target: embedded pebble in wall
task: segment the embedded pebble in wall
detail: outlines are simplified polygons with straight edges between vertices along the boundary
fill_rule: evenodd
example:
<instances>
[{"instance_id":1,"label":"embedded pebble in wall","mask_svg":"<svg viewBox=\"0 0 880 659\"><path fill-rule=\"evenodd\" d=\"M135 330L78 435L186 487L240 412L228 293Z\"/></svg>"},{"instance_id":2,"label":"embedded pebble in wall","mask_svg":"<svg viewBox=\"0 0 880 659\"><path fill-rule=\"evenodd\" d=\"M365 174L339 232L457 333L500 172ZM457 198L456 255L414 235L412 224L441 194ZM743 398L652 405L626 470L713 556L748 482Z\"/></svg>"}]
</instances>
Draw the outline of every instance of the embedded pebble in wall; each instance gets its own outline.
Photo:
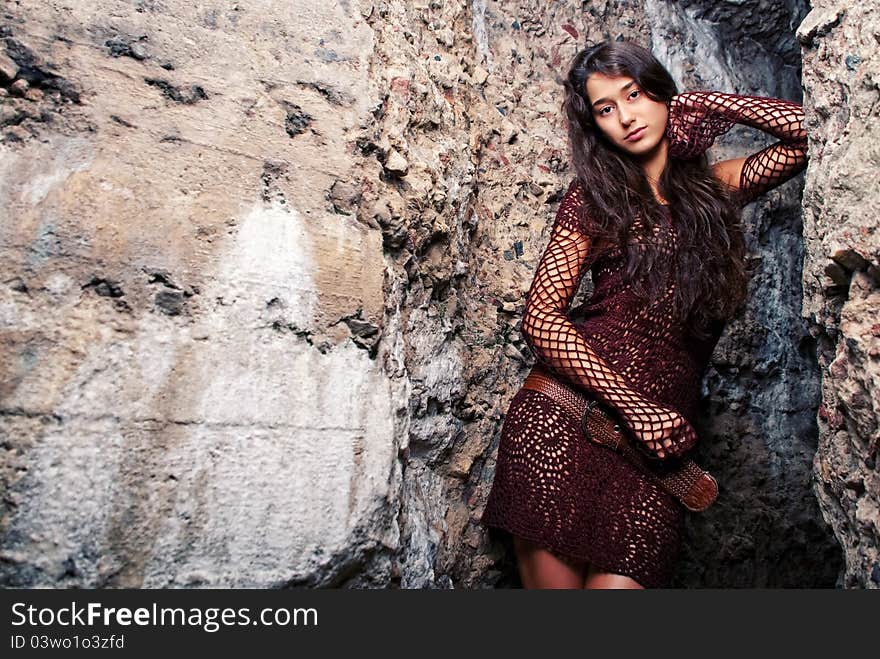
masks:
<instances>
[{"instance_id":1,"label":"embedded pebble in wall","mask_svg":"<svg viewBox=\"0 0 880 659\"><path fill-rule=\"evenodd\" d=\"M149 85L159 88L165 97L175 102L189 105L194 104L201 100L209 98L204 89L199 85L191 85L189 92L182 92L180 88L166 80L154 78L144 78L145 82Z\"/></svg>"},{"instance_id":2,"label":"embedded pebble in wall","mask_svg":"<svg viewBox=\"0 0 880 659\"><path fill-rule=\"evenodd\" d=\"M827 263L824 269L825 274L830 278L834 286L846 288L849 284L851 273L848 271L837 262L832 261Z\"/></svg>"},{"instance_id":3,"label":"embedded pebble in wall","mask_svg":"<svg viewBox=\"0 0 880 659\"><path fill-rule=\"evenodd\" d=\"M313 120L312 116L306 112L299 106L285 102L284 104L287 110L287 114L285 118L285 130L290 137L295 137L305 132Z\"/></svg>"},{"instance_id":4,"label":"embedded pebble in wall","mask_svg":"<svg viewBox=\"0 0 880 659\"><path fill-rule=\"evenodd\" d=\"M145 60L148 56L145 44L140 41L130 44L130 53L132 58L139 60Z\"/></svg>"},{"instance_id":5,"label":"embedded pebble in wall","mask_svg":"<svg viewBox=\"0 0 880 659\"><path fill-rule=\"evenodd\" d=\"M328 196L333 205L335 212L348 215L353 213L357 206L361 196L360 191L348 182L337 180L330 189Z\"/></svg>"},{"instance_id":6,"label":"embedded pebble in wall","mask_svg":"<svg viewBox=\"0 0 880 659\"><path fill-rule=\"evenodd\" d=\"M97 295L105 297L122 297L124 292L118 281L111 279L92 277L92 279L81 287L83 290L92 289Z\"/></svg>"},{"instance_id":7,"label":"embedded pebble in wall","mask_svg":"<svg viewBox=\"0 0 880 659\"><path fill-rule=\"evenodd\" d=\"M0 83L3 83L14 80L18 72L18 68L14 61L6 55L0 52Z\"/></svg>"},{"instance_id":8,"label":"embedded pebble in wall","mask_svg":"<svg viewBox=\"0 0 880 659\"><path fill-rule=\"evenodd\" d=\"M29 88L28 82L23 79L18 79L11 84L9 89L11 94L15 96L24 97L27 92Z\"/></svg>"},{"instance_id":9,"label":"embedded pebble in wall","mask_svg":"<svg viewBox=\"0 0 880 659\"><path fill-rule=\"evenodd\" d=\"M181 314L184 309L184 297L182 293L177 291L164 291L157 292L154 299L156 308L164 314L171 316L176 316Z\"/></svg>"},{"instance_id":10,"label":"embedded pebble in wall","mask_svg":"<svg viewBox=\"0 0 880 659\"><path fill-rule=\"evenodd\" d=\"M405 158L394 148L390 152L384 165L385 169L389 172L397 176L406 176L409 168L409 164Z\"/></svg>"},{"instance_id":11,"label":"embedded pebble in wall","mask_svg":"<svg viewBox=\"0 0 880 659\"><path fill-rule=\"evenodd\" d=\"M850 248L846 248L835 251L831 258L833 261L850 271L862 270L866 269L869 264L868 260L856 251Z\"/></svg>"},{"instance_id":12,"label":"embedded pebble in wall","mask_svg":"<svg viewBox=\"0 0 880 659\"><path fill-rule=\"evenodd\" d=\"M127 37L118 37L105 41L105 45L109 50L109 54L113 57L130 57L139 60L145 60L147 56L146 48L143 42L147 37L146 36L134 39Z\"/></svg>"}]
</instances>

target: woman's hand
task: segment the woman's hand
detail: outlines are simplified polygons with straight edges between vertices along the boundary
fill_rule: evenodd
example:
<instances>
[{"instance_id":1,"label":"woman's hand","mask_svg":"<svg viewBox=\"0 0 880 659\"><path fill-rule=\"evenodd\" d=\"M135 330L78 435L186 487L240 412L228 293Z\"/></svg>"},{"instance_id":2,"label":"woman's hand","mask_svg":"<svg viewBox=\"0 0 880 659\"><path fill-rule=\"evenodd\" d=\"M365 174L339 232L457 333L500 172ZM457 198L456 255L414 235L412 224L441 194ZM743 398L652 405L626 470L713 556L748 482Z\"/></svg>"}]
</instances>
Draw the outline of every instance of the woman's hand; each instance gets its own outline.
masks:
<instances>
[{"instance_id":1,"label":"woman's hand","mask_svg":"<svg viewBox=\"0 0 880 659\"><path fill-rule=\"evenodd\" d=\"M692 91L674 95L667 104L668 112L666 135L669 140L669 156L688 159L701 155L712 145L716 137L730 130L734 122L721 114L717 110L721 94L716 92Z\"/></svg>"},{"instance_id":2,"label":"woman's hand","mask_svg":"<svg viewBox=\"0 0 880 659\"><path fill-rule=\"evenodd\" d=\"M627 423L635 435L638 448L649 457L656 459L664 459L670 457L677 457L694 446L698 439L695 430L677 411L661 406L652 405L639 409L637 413L626 415Z\"/></svg>"}]
</instances>

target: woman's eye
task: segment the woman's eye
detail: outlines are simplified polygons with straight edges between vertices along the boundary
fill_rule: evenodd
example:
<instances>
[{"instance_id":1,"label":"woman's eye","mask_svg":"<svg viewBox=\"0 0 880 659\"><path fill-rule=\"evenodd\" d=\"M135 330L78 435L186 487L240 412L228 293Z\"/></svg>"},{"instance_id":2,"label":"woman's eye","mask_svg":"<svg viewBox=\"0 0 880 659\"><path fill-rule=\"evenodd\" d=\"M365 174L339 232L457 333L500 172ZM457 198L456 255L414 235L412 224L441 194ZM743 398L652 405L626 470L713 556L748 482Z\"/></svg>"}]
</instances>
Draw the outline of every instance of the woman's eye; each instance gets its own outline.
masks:
<instances>
[{"instance_id":1,"label":"woman's eye","mask_svg":"<svg viewBox=\"0 0 880 659\"><path fill-rule=\"evenodd\" d=\"M605 111L607 110L610 112L612 106L605 106L598 111L598 115L606 115L609 113ZM629 94L628 98L631 99L640 94L640 90L634 90Z\"/></svg>"}]
</instances>

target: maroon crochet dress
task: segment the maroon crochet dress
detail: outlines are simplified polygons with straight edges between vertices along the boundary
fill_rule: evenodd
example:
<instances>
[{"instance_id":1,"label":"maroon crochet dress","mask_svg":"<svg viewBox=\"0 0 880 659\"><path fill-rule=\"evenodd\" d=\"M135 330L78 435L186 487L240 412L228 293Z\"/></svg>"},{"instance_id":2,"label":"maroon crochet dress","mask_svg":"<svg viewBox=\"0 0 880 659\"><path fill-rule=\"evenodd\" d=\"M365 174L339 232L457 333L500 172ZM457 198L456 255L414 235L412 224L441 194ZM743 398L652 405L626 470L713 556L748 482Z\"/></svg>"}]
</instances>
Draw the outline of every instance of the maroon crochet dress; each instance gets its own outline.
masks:
<instances>
[{"instance_id":1,"label":"maroon crochet dress","mask_svg":"<svg viewBox=\"0 0 880 659\"><path fill-rule=\"evenodd\" d=\"M675 282L670 274L665 295L649 305L638 301L624 277L625 252L619 247L594 251L576 210L585 203L584 191L576 178L570 185L558 208L548 245L539 262L527 298L522 330L540 369L616 409L631 435L655 450L665 427L686 450L696 443L696 433L689 422L695 414L702 378L724 324L714 325L709 339L699 341L685 334L684 327L669 321ZM561 557L588 562L603 571L629 576L645 587L668 587L679 551L684 507L650 478L613 451L585 439L578 420L544 393L520 389L511 401L502 428L494 480L480 522L538 543ZM779 142L747 157L736 194L743 204L799 173L807 162L802 106L784 100L708 92L687 92L672 98L667 132L672 158L697 156L736 122L760 128L780 138ZM583 275L590 269L595 289L579 325L568 318L569 307ZM664 206L664 225L654 230L663 250L677 250L674 213ZM631 230L644 229L637 217Z\"/></svg>"}]
</instances>

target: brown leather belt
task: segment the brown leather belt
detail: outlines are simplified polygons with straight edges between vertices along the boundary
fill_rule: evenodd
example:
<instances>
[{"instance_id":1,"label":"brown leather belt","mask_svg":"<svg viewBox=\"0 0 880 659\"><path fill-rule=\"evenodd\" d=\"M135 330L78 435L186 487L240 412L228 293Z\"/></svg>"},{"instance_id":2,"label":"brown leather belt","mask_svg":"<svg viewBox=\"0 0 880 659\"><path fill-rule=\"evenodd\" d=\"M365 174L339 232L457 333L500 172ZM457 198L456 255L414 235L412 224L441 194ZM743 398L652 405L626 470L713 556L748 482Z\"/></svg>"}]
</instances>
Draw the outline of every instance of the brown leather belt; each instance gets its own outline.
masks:
<instances>
[{"instance_id":1,"label":"brown leather belt","mask_svg":"<svg viewBox=\"0 0 880 659\"><path fill-rule=\"evenodd\" d=\"M555 400L577 418L581 420L581 427L586 438L621 454L655 479L661 487L674 496L689 510L699 512L709 507L717 497L718 489L717 481L707 472L703 470L691 459L686 457L664 460L658 465L648 459L634 447L614 411L597 400L586 397L579 391L564 383L536 365L523 383L523 388L541 392Z\"/></svg>"}]
</instances>

